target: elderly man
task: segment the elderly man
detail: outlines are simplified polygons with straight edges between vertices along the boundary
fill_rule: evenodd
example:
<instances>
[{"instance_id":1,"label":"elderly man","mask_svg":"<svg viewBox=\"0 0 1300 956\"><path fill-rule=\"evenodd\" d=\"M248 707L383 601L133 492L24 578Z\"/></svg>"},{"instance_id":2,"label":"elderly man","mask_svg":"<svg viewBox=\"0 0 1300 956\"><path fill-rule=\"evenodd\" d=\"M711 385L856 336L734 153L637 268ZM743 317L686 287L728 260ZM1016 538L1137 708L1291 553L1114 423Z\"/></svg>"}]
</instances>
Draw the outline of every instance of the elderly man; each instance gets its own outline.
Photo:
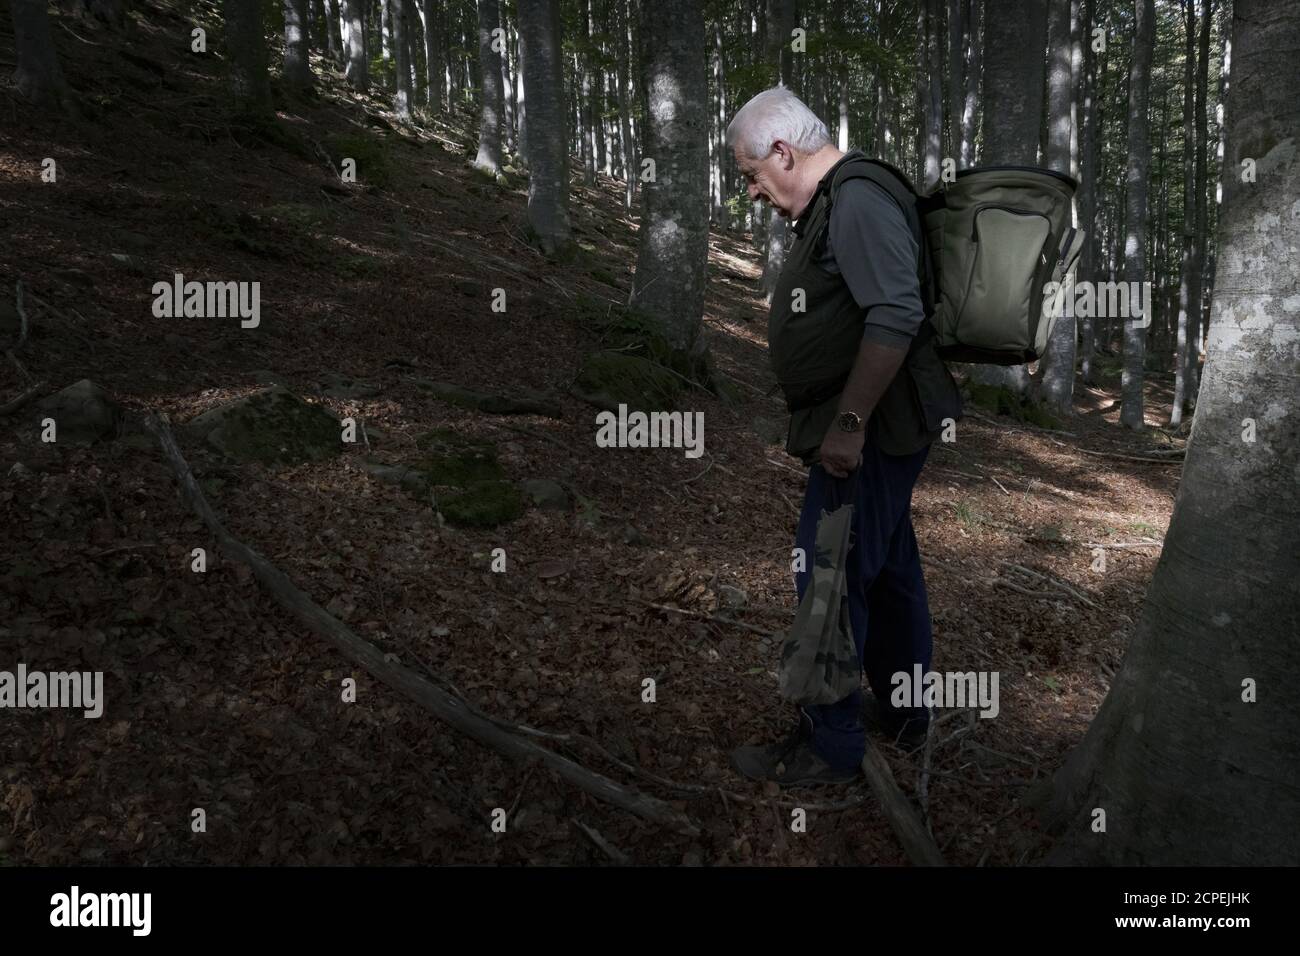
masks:
<instances>
[{"instance_id":1,"label":"elderly man","mask_svg":"<svg viewBox=\"0 0 1300 956\"><path fill-rule=\"evenodd\" d=\"M794 237L772 298L769 325L769 352L792 414L787 449L811 467L795 546L812 557L819 514L851 499L855 509L847 568L849 615L857 652L876 700L870 707L860 689L834 704L798 708L798 725L783 743L741 747L732 753L733 765L747 777L790 785L848 782L865 756L865 723L909 744L923 737L929 718L924 709L891 707L891 675L931 665L931 620L910 509L912 490L935 436L962 412L958 389L933 347L924 241L909 185L889 169L869 163L860 151L844 153L831 144L825 124L787 88L779 87L759 93L736 114L726 134L752 200L762 199L793 223ZM812 575L806 568L795 575L801 599Z\"/></svg>"}]
</instances>

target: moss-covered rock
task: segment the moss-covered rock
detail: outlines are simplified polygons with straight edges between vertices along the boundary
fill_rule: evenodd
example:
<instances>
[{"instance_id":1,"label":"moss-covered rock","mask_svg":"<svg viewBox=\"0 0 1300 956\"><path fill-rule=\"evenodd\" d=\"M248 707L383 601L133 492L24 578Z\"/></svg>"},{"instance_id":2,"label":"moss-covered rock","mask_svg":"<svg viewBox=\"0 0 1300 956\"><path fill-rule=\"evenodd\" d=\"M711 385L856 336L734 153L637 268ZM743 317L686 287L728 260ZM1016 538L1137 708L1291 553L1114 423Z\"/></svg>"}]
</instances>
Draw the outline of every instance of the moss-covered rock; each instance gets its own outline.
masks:
<instances>
[{"instance_id":1,"label":"moss-covered rock","mask_svg":"<svg viewBox=\"0 0 1300 956\"><path fill-rule=\"evenodd\" d=\"M56 441L62 443L88 444L101 439L112 439L116 436L123 417L121 409L103 389L88 379L83 379L38 402L33 416L39 434L43 427L40 423L46 418L54 419Z\"/></svg>"},{"instance_id":2,"label":"moss-covered rock","mask_svg":"<svg viewBox=\"0 0 1300 956\"><path fill-rule=\"evenodd\" d=\"M563 411L546 395L529 390L524 390L513 396L505 396L478 391L448 382L417 379L413 382L419 387L430 392L443 401L462 407L499 415L534 414L557 419L563 417Z\"/></svg>"},{"instance_id":3,"label":"moss-covered rock","mask_svg":"<svg viewBox=\"0 0 1300 956\"><path fill-rule=\"evenodd\" d=\"M633 410L661 410L673 408L677 397L684 385L681 379L671 371L653 360L622 352L603 350L586 355L573 387L575 396L601 409L617 411L619 404L625 404Z\"/></svg>"},{"instance_id":4,"label":"moss-covered rock","mask_svg":"<svg viewBox=\"0 0 1300 956\"><path fill-rule=\"evenodd\" d=\"M342 450L340 422L322 407L303 402L283 386L275 385L204 413L189 423L189 430L229 457L242 461L255 461L264 464L292 464L323 460L338 454Z\"/></svg>"},{"instance_id":5,"label":"moss-covered rock","mask_svg":"<svg viewBox=\"0 0 1300 956\"><path fill-rule=\"evenodd\" d=\"M524 511L523 499L518 490L508 481L475 481L461 490L437 496L438 511L453 525L479 527L493 527L519 517Z\"/></svg>"}]
</instances>

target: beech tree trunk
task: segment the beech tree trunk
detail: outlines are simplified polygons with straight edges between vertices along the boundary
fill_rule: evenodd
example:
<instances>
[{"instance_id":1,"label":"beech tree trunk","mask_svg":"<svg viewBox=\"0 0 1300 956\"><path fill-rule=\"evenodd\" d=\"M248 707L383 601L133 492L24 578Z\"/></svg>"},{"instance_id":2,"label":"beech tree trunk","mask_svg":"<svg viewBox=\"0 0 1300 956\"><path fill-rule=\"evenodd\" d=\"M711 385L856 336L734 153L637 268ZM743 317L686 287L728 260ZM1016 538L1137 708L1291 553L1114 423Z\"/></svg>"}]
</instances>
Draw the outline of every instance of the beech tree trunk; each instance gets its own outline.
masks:
<instances>
[{"instance_id":1,"label":"beech tree trunk","mask_svg":"<svg viewBox=\"0 0 1300 956\"><path fill-rule=\"evenodd\" d=\"M1204 382L1171 524L1130 648L1096 719L1055 779L1047 824L1064 829L1051 862L1155 866L1185 865L1264 866L1294 865L1300 856L1300 764L1295 745L1300 729L1292 682L1300 664L1300 603L1293 583L1300 578L1300 553L1293 538L1300 514L1295 488L1300 456L1294 428L1300 411L1300 311L1287 305L1300 299L1300 256L1276 255L1300 232L1300 152L1294 147L1300 124L1300 74L1293 61L1300 44L1300 6L1257 0L1235 0L1233 50L1238 62L1227 111L1226 168L1239 170L1242 158L1253 158L1263 187L1225 176L1220 245ZM1098 810L1104 811L1104 831L1098 831Z\"/></svg>"},{"instance_id":2,"label":"beech tree trunk","mask_svg":"<svg viewBox=\"0 0 1300 956\"><path fill-rule=\"evenodd\" d=\"M231 61L230 80L233 94L243 109L259 113L271 111L271 97L267 64L268 58L263 27L261 0L224 0L224 15L226 39Z\"/></svg>"},{"instance_id":3,"label":"beech tree trunk","mask_svg":"<svg viewBox=\"0 0 1300 956\"><path fill-rule=\"evenodd\" d=\"M561 35L558 0L518 0L521 51L527 97L527 155L530 171L528 205L529 224L544 252L552 256L563 251L571 241L568 207L569 180L566 120L563 85Z\"/></svg>"},{"instance_id":4,"label":"beech tree trunk","mask_svg":"<svg viewBox=\"0 0 1300 956\"><path fill-rule=\"evenodd\" d=\"M407 25L404 8L405 0L388 0L392 51L395 69L394 82L394 108L397 115L401 120L410 120L413 97L409 45L407 38Z\"/></svg>"},{"instance_id":5,"label":"beech tree trunk","mask_svg":"<svg viewBox=\"0 0 1300 956\"><path fill-rule=\"evenodd\" d=\"M1155 28L1154 0L1135 0L1136 30L1130 80L1128 120L1128 159L1126 173L1127 198L1125 252L1124 258L1125 278L1131 289L1137 288L1147 278L1146 241L1147 202L1148 198L1150 69L1153 56ZM1120 421L1126 427L1137 430L1144 428L1144 401L1143 390L1147 327L1152 318L1153 303L1147 302L1145 315L1140 318L1132 313L1123 320L1123 365L1121 391L1122 403Z\"/></svg>"},{"instance_id":6,"label":"beech tree trunk","mask_svg":"<svg viewBox=\"0 0 1300 956\"><path fill-rule=\"evenodd\" d=\"M497 0L477 0L479 61L482 80L482 91L479 120L479 141L477 155L474 164L476 168L494 176L500 172L501 155L502 91L501 55L495 47L493 33L499 26L499 10Z\"/></svg>"},{"instance_id":7,"label":"beech tree trunk","mask_svg":"<svg viewBox=\"0 0 1300 956\"><path fill-rule=\"evenodd\" d=\"M343 20L346 26L345 36L346 50L346 78L352 87L361 92L368 91L370 82L366 46L366 40L362 17L363 0L340 0Z\"/></svg>"},{"instance_id":8,"label":"beech tree trunk","mask_svg":"<svg viewBox=\"0 0 1300 956\"><path fill-rule=\"evenodd\" d=\"M311 86L312 81L308 56L308 43L309 39L307 17L308 5L307 0L283 0L284 29L283 36L284 42L283 79L286 86L300 90Z\"/></svg>"},{"instance_id":9,"label":"beech tree trunk","mask_svg":"<svg viewBox=\"0 0 1300 956\"><path fill-rule=\"evenodd\" d=\"M708 103L704 29L699 0L655 0L655 9L641 21L645 36L644 80L648 101L645 134L645 156L655 161L655 178L643 185L638 255L631 304L659 321L673 349L694 359L703 352L702 325L708 245Z\"/></svg>"}]
</instances>

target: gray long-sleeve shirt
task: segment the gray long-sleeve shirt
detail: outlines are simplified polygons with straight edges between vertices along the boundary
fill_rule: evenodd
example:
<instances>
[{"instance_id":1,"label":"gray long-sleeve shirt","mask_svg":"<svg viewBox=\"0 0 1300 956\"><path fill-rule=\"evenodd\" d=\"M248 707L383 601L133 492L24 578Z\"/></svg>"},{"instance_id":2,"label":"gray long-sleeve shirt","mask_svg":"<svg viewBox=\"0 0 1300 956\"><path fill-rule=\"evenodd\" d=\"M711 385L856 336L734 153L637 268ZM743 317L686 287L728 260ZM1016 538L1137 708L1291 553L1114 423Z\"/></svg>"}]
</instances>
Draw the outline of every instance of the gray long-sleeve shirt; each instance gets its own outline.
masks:
<instances>
[{"instance_id":1,"label":"gray long-sleeve shirt","mask_svg":"<svg viewBox=\"0 0 1300 956\"><path fill-rule=\"evenodd\" d=\"M917 273L918 248L903 212L883 188L868 180L852 179L844 182L836 192L824 252L817 262L825 271L842 275L856 302L864 311L864 340L899 348L907 349L925 319Z\"/></svg>"}]
</instances>

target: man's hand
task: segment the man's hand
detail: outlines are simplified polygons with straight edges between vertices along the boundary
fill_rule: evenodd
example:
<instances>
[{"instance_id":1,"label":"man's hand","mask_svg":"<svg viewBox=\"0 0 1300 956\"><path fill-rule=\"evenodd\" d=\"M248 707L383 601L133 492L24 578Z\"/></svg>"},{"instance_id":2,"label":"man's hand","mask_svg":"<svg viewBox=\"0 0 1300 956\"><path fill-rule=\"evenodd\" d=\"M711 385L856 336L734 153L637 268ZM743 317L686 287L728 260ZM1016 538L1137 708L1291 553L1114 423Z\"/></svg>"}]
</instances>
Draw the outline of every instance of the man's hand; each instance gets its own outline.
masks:
<instances>
[{"instance_id":1,"label":"man's hand","mask_svg":"<svg viewBox=\"0 0 1300 956\"><path fill-rule=\"evenodd\" d=\"M852 432L841 430L837 424L832 424L825 437L819 451L820 463L825 471L837 478L844 478L860 464L865 435L865 428Z\"/></svg>"}]
</instances>

